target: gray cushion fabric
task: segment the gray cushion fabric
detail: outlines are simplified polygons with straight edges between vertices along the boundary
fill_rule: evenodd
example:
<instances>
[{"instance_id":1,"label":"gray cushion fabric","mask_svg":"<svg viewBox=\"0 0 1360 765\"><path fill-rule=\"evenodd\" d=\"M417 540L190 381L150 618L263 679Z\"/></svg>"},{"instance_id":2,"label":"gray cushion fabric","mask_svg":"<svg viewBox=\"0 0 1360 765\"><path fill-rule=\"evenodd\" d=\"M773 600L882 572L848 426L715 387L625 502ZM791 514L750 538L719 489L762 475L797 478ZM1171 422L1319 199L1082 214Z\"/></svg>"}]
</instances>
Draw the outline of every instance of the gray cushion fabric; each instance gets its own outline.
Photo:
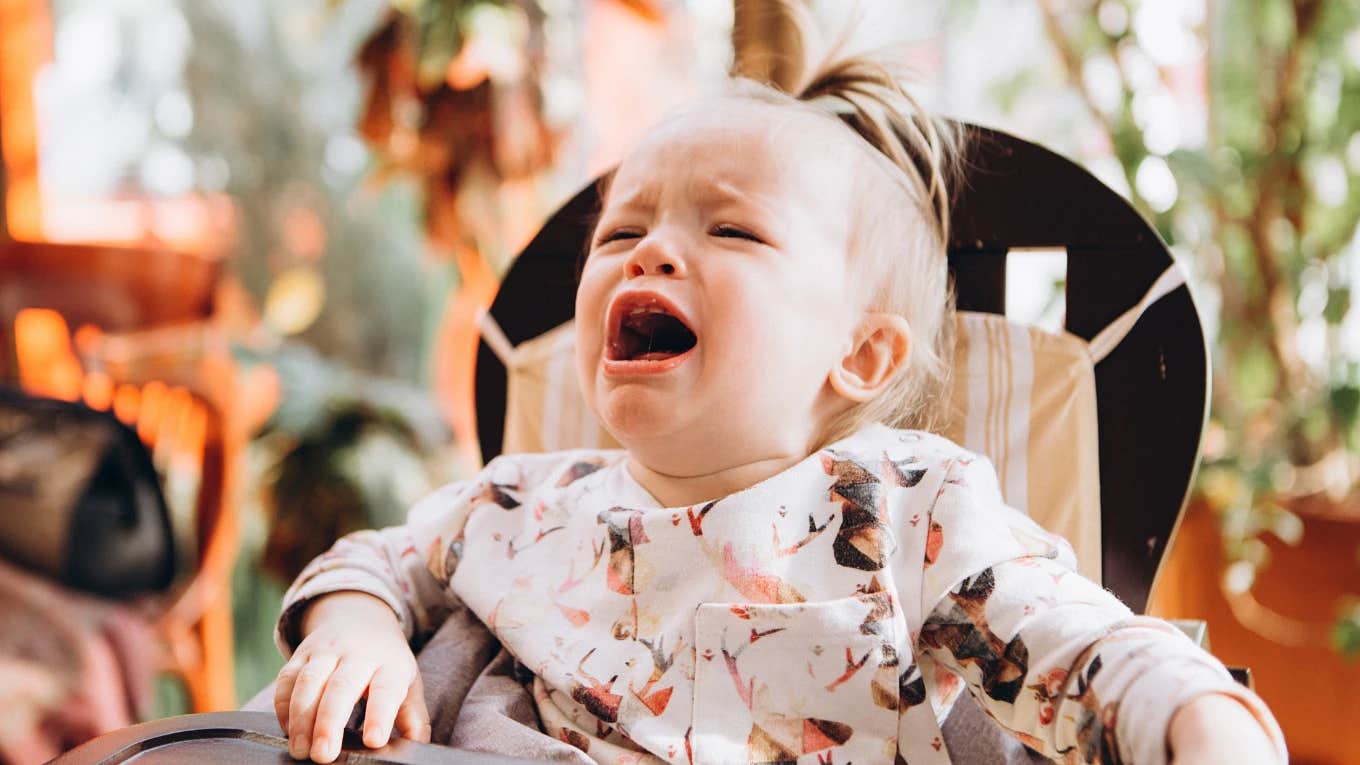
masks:
<instances>
[{"instance_id":1,"label":"gray cushion fabric","mask_svg":"<svg viewBox=\"0 0 1360 765\"><path fill-rule=\"evenodd\" d=\"M1050 762L1047 758L1029 749L1005 732L1002 727L990 718L970 693L964 693L959 698L942 727L945 744L954 765L1022 765Z\"/></svg>"}]
</instances>

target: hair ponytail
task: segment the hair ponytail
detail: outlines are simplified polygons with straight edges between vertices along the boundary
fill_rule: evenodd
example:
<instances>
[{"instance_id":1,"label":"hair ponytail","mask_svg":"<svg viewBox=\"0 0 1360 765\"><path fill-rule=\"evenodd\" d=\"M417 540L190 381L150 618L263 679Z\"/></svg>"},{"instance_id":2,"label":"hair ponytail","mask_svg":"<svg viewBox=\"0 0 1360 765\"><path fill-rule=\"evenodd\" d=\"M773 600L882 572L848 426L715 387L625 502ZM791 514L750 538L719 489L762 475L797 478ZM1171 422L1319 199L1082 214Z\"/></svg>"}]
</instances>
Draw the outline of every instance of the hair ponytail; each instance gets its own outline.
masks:
<instances>
[{"instance_id":1,"label":"hair ponytail","mask_svg":"<svg viewBox=\"0 0 1360 765\"><path fill-rule=\"evenodd\" d=\"M795 95L796 99L824 109L838 118L899 169L919 201L927 206L941 242L948 243L950 216L950 191L957 176L962 135L956 124L934 118L902 87L901 82L883 62L868 57L850 57L825 63Z\"/></svg>"}]
</instances>

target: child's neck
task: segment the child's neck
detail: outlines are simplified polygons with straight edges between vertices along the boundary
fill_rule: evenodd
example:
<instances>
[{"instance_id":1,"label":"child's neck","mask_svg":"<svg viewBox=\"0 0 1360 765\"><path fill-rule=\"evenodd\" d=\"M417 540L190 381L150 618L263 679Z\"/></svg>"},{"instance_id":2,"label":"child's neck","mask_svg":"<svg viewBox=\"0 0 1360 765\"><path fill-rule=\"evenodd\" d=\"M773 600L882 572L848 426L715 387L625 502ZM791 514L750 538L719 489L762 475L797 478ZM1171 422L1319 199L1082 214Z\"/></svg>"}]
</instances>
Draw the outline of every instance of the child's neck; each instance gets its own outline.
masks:
<instances>
[{"instance_id":1,"label":"child's neck","mask_svg":"<svg viewBox=\"0 0 1360 765\"><path fill-rule=\"evenodd\" d=\"M806 457L805 453L789 453L774 455L696 475L672 475L649 468L633 455L629 455L627 465L630 475L663 507L682 507L696 505L730 495L747 488L792 466Z\"/></svg>"}]
</instances>

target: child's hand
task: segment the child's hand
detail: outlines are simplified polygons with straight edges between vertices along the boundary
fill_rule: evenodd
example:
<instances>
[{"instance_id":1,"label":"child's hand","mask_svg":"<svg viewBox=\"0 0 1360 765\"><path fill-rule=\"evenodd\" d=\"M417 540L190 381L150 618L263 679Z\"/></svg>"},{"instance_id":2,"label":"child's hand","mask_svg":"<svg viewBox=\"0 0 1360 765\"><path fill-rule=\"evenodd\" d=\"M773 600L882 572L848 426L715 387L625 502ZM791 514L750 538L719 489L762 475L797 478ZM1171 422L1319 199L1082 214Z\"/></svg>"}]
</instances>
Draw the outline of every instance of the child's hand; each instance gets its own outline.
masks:
<instances>
[{"instance_id":1,"label":"child's hand","mask_svg":"<svg viewBox=\"0 0 1360 765\"><path fill-rule=\"evenodd\" d=\"M1242 703L1225 694L1207 694L1193 699L1182 707L1173 715L1168 734L1173 763L1240 765L1274 765L1278 762L1274 746L1260 723Z\"/></svg>"},{"instance_id":2,"label":"child's hand","mask_svg":"<svg viewBox=\"0 0 1360 765\"><path fill-rule=\"evenodd\" d=\"M393 611L381 600L360 592L342 592L320 597L305 613L302 626L304 638L277 678L275 708L281 727L287 732L291 757L323 763L333 762L339 755L344 728L358 699L367 695L363 737L364 745L377 748L387 743L394 724L399 735L418 741L429 741L430 725L416 662Z\"/></svg>"}]
</instances>

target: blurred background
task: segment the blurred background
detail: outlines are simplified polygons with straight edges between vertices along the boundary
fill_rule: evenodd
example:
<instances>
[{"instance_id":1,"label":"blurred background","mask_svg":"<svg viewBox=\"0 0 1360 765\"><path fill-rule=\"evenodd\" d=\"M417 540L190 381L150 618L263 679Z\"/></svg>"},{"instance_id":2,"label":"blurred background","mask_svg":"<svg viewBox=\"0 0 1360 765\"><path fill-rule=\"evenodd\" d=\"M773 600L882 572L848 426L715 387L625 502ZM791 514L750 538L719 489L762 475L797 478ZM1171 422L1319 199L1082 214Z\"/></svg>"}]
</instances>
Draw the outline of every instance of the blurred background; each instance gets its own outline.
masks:
<instances>
[{"instance_id":1,"label":"blurred background","mask_svg":"<svg viewBox=\"0 0 1360 765\"><path fill-rule=\"evenodd\" d=\"M340 533L399 521L412 500L478 467L471 385L476 323L512 258L553 209L614 162L667 110L717 86L737 59L780 50L785 31L766 25L757 0L0 0L0 491L0 762L40 762L91 736L154 716L234 708L272 679L282 661L272 643L272 626L286 582ZM1360 1L1346 0L819 0L809 3L831 36L849 26L852 48L886 48L916 71L915 92L936 112L1010 132L1071 157L1129 200L1154 224L1185 268L1210 334L1214 363L1211 416L1198 483L1149 608L1156 615L1207 619L1212 650L1228 664L1250 666L1299 763L1360 762L1360 81ZM1044 326L1061 326L1062 256L1049 276L1010 285L1017 312ZM122 556L123 568L80 569L103 546ZM108 520L136 507L137 525Z\"/></svg>"}]
</instances>

